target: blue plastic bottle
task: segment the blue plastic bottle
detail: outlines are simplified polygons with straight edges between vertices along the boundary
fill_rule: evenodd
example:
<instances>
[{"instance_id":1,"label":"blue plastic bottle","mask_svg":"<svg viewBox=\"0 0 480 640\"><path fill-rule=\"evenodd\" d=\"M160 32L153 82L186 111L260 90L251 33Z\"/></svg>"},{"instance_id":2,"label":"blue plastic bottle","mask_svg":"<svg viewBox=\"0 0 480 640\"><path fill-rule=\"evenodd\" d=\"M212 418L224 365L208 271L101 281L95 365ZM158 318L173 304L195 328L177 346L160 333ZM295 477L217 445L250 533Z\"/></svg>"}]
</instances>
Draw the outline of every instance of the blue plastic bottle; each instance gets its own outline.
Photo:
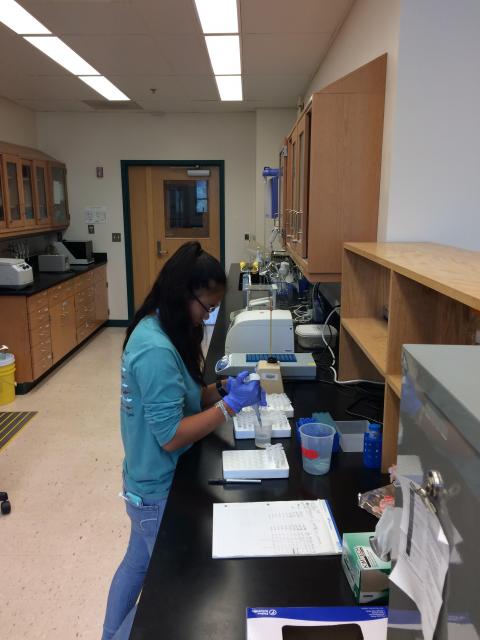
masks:
<instances>
[{"instance_id":1,"label":"blue plastic bottle","mask_svg":"<svg viewBox=\"0 0 480 640\"><path fill-rule=\"evenodd\" d=\"M381 465L382 439L382 429L381 425L374 423L370 423L368 429L365 433L364 438L363 461L365 467L373 469L379 469Z\"/></svg>"}]
</instances>

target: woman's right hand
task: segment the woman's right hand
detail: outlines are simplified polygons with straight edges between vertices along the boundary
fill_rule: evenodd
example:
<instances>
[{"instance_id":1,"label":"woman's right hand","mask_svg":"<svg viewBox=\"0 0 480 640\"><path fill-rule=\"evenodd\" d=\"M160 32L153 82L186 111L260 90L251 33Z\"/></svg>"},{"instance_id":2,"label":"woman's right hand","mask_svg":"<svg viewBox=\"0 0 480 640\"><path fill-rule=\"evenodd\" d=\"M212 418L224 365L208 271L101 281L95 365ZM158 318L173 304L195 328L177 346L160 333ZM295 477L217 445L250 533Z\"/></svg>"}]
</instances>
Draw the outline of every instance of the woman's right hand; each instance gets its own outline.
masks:
<instances>
[{"instance_id":1,"label":"woman's right hand","mask_svg":"<svg viewBox=\"0 0 480 640\"><path fill-rule=\"evenodd\" d=\"M263 404L264 400L262 397L260 383L257 379L249 382L243 382L249 375L249 371L242 371L236 378L232 378L229 386L230 386L228 394L223 398L224 402L237 414L241 409L256 404Z\"/></svg>"}]
</instances>

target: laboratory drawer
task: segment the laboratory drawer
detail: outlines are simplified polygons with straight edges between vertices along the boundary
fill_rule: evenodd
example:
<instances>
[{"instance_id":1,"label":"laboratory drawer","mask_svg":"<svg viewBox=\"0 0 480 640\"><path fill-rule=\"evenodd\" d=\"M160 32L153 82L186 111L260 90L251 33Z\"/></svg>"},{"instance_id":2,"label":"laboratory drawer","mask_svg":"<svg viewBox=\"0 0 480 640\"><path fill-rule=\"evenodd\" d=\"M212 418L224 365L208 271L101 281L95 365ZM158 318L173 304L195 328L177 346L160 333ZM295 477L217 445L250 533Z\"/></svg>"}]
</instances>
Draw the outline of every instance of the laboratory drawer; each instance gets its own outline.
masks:
<instances>
[{"instance_id":1,"label":"laboratory drawer","mask_svg":"<svg viewBox=\"0 0 480 640\"><path fill-rule=\"evenodd\" d=\"M95 305L93 300L90 304L84 305L80 308L76 307L76 326L79 326L88 320L95 321Z\"/></svg>"},{"instance_id":2,"label":"laboratory drawer","mask_svg":"<svg viewBox=\"0 0 480 640\"><path fill-rule=\"evenodd\" d=\"M52 346L50 338L49 340L43 342L38 344L31 348L32 365L35 365L35 363L42 360L47 357L52 355Z\"/></svg>"},{"instance_id":3,"label":"laboratory drawer","mask_svg":"<svg viewBox=\"0 0 480 640\"><path fill-rule=\"evenodd\" d=\"M34 329L30 330L30 344L31 348L39 344L51 339L50 322L48 321Z\"/></svg>"},{"instance_id":4,"label":"laboratory drawer","mask_svg":"<svg viewBox=\"0 0 480 640\"><path fill-rule=\"evenodd\" d=\"M80 275L74 278L73 282L74 284L74 288L75 292L81 291L83 289L93 284L94 279L93 270L88 272Z\"/></svg>"},{"instance_id":5,"label":"laboratory drawer","mask_svg":"<svg viewBox=\"0 0 480 640\"><path fill-rule=\"evenodd\" d=\"M62 301L74 293L74 287L72 282L69 281L55 286L48 289L48 293L49 303L52 306Z\"/></svg>"},{"instance_id":6,"label":"laboratory drawer","mask_svg":"<svg viewBox=\"0 0 480 640\"><path fill-rule=\"evenodd\" d=\"M95 320L89 319L79 326L77 326L77 342L79 343L89 336L96 328L97 324Z\"/></svg>"},{"instance_id":7,"label":"laboratory drawer","mask_svg":"<svg viewBox=\"0 0 480 640\"><path fill-rule=\"evenodd\" d=\"M46 324L50 322L50 314L49 307L50 306L46 305L33 311L29 315L29 324L30 332L41 327Z\"/></svg>"},{"instance_id":8,"label":"laboratory drawer","mask_svg":"<svg viewBox=\"0 0 480 640\"><path fill-rule=\"evenodd\" d=\"M75 294L75 303L76 307L87 304L89 301L93 301L95 296L95 291L94 286L91 285L86 288L82 290Z\"/></svg>"},{"instance_id":9,"label":"laboratory drawer","mask_svg":"<svg viewBox=\"0 0 480 640\"><path fill-rule=\"evenodd\" d=\"M38 309L43 307L48 306L48 290L45 290L37 294L31 296L27 298L27 309L29 314L34 313Z\"/></svg>"},{"instance_id":10,"label":"laboratory drawer","mask_svg":"<svg viewBox=\"0 0 480 640\"><path fill-rule=\"evenodd\" d=\"M33 379L37 379L39 377L49 369L50 369L53 363L52 353L51 353L38 360L32 362Z\"/></svg>"}]
</instances>

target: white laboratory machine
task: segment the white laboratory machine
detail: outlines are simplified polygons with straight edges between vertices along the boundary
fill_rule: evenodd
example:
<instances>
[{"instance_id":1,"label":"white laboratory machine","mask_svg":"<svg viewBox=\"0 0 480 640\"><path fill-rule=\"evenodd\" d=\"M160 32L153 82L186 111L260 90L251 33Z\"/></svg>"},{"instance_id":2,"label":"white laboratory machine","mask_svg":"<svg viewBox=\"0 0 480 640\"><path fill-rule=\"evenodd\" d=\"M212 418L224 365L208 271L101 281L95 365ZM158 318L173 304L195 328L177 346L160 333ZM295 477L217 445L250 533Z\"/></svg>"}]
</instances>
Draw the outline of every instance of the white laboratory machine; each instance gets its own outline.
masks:
<instances>
[{"instance_id":1,"label":"white laboratory machine","mask_svg":"<svg viewBox=\"0 0 480 640\"><path fill-rule=\"evenodd\" d=\"M294 354L294 336L292 314L287 310L276 310L246 310L237 314L233 319L227 333L225 347L225 353L264 353L268 350L274 353Z\"/></svg>"},{"instance_id":2,"label":"white laboratory machine","mask_svg":"<svg viewBox=\"0 0 480 640\"><path fill-rule=\"evenodd\" d=\"M0 258L0 287L6 287L14 289L20 289L30 285L33 281L33 271L31 266L22 259L10 258Z\"/></svg>"},{"instance_id":3,"label":"white laboratory machine","mask_svg":"<svg viewBox=\"0 0 480 640\"><path fill-rule=\"evenodd\" d=\"M273 353L272 355L276 357L280 365L282 379L309 380L316 379L316 364L311 353ZM244 370L255 372L259 361L268 359L269 354L261 353L231 353L223 356L215 365L215 372L217 376L235 376Z\"/></svg>"}]
</instances>

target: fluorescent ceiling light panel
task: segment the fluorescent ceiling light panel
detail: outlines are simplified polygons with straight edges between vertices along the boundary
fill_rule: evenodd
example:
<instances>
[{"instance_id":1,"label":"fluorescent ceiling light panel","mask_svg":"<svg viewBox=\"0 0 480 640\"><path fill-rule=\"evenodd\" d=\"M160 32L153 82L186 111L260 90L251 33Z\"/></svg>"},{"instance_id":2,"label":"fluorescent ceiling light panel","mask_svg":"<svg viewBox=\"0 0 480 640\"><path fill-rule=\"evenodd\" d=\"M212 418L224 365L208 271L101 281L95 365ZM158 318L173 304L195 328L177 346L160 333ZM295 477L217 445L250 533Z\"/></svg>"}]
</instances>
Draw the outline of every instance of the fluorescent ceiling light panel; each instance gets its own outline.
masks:
<instances>
[{"instance_id":1,"label":"fluorescent ceiling light panel","mask_svg":"<svg viewBox=\"0 0 480 640\"><path fill-rule=\"evenodd\" d=\"M204 35L205 34L239 33L238 27L237 4L236 0L195 0L197 10Z\"/></svg>"},{"instance_id":2,"label":"fluorescent ceiling light panel","mask_svg":"<svg viewBox=\"0 0 480 640\"><path fill-rule=\"evenodd\" d=\"M234 76L215 76L221 101L243 101L242 84L241 75L236 75Z\"/></svg>"},{"instance_id":3,"label":"fluorescent ceiling light panel","mask_svg":"<svg viewBox=\"0 0 480 640\"><path fill-rule=\"evenodd\" d=\"M29 42L53 60L75 75L99 75L95 69L63 42L62 40L55 36L30 36L24 38Z\"/></svg>"},{"instance_id":4,"label":"fluorescent ceiling light panel","mask_svg":"<svg viewBox=\"0 0 480 640\"><path fill-rule=\"evenodd\" d=\"M13 31L20 35L29 34L49 34L52 33L35 18L14 0L0 0L0 21Z\"/></svg>"},{"instance_id":5,"label":"fluorescent ceiling light panel","mask_svg":"<svg viewBox=\"0 0 480 640\"><path fill-rule=\"evenodd\" d=\"M83 81L98 93L110 101L127 101L131 99L123 93L104 76L79 76L79 79Z\"/></svg>"},{"instance_id":6,"label":"fluorescent ceiling light panel","mask_svg":"<svg viewBox=\"0 0 480 640\"><path fill-rule=\"evenodd\" d=\"M214 75L237 75L241 74L240 48L240 40L238 35L220 35L218 36L205 36L206 43Z\"/></svg>"}]
</instances>

